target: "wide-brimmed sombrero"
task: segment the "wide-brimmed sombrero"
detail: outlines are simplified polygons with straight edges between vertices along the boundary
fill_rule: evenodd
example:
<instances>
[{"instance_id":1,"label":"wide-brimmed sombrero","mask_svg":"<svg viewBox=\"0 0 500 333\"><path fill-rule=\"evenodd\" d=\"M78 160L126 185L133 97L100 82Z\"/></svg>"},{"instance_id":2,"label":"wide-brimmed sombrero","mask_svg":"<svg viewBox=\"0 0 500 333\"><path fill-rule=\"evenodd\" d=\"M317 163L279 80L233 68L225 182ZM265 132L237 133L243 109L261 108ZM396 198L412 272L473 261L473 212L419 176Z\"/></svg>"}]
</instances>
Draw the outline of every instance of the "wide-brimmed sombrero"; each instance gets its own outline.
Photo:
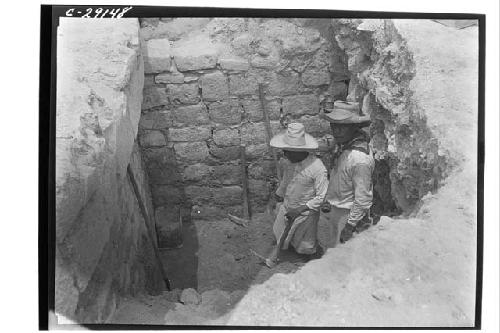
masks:
<instances>
[{"instance_id":1,"label":"wide-brimmed sombrero","mask_svg":"<svg viewBox=\"0 0 500 333\"><path fill-rule=\"evenodd\" d=\"M343 124L357 124L366 125L370 124L371 120L369 115L362 114L359 105L359 103L355 102L339 101L335 101L333 109L323 108L320 113L320 117L332 123Z\"/></svg>"},{"instance_id":2,"label":"wide-brimmed sombrero","mask_svg":"<svg viewBox=\"0 0 500 333\"><path fill-rule=\"evenodd\" d=\"M304 124L299 123L289 123L286 130L274 136L270 141L270 145L275 148L286 150L297 151L306 151L318 149L318 143L316 139L310 135L305 132Z\"/></svg>"}]
</instances>

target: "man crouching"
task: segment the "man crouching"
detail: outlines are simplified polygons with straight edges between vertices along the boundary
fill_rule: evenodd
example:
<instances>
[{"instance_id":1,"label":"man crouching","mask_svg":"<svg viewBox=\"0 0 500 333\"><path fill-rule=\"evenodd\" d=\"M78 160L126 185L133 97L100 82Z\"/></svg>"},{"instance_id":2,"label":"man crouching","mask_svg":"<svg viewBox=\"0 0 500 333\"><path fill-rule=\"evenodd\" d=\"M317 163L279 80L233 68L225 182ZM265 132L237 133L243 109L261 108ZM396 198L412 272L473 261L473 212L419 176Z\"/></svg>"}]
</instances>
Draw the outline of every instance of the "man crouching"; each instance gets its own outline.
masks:
<instances>
[{"instance_id":1,"label":"man crouching","mask_svg":"<svg viewBox=\"0 0 500 333\"><path fill-rule=\"evenodd\" d=\"M299 123L292 123L288 125L287 130L273 137L270 142L271 147L282 149L286 158L283 164L283 177L276 192L277 200L283 202L279 209L272 229L278 243L265 263L269 267L274 267L278 260L280 249L287 249L290 244L297 253L312 255L316 253L319 248L317 238L317 226L319 218L319 209L324 200L328 186L327 171L321 160L309 152L318 148L318 142L310 135L305 133L304 126Z\"/></svg>"}]
</instances>

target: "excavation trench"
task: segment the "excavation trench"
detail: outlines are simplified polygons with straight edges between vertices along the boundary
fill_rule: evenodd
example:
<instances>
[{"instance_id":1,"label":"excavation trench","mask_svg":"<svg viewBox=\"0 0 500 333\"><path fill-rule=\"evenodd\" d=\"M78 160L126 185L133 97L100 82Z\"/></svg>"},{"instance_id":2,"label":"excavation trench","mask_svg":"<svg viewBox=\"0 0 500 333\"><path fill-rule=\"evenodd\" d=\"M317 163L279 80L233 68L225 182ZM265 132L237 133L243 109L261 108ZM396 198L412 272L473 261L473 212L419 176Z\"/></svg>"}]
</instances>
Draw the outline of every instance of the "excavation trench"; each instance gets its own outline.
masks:
<instances>
[{"instance_id":1,"label":"excavation trench","mask_svg":"<svg viewBox=\"0 0 500 333\"><path fill-rule=\"evenodd\" d=\"M325 146L331 145L332 140L328 125L317 117L318 110L327 100L348 99L357 101L372 118L372 125L365 129L371 136L371 143L376 161L374 176L374 200L371 212L376 222L382 216L395 216L412 213L422 196L437 189L446 169L446 159L438 154L438 147L426 125L425 119L410 100L409 83L414 74L412 55L390 22L380 20L370 23L352 20L302 19L141 19L142 48L145 64L144 98L138 136L149 180L155 212L156 228L163 263L175 294L186 288L194 288L200 293L215 289L224 291L239 299L251 285L262 283L274 274L294 272L305 264L305 259L292 251L285 251L280 265L273 269L265 268L251 250L266 256L275 242L272 230L273 219L268 203L277 179L272 156L267 147L262 101L271 121L270 126L274 134L280 130L280 120L298 121ZM249 183L249 204L252 218L248 227L239 226L229 220L226 214L243 215L243 176ZM240 146L245 146L246 174L242 175ZM327 167L331 165L331 153L317 153ZM322 219L319 226L320 242L324 242L326 224ZM265 84L264 96L259 96L258 83Z\"/></svg>"},{"instance_id":2,"label":"excavation trench","mask_svg":"<svg viewBox=\"0 0 500 333\"><path fill-rule=\"evenodd\" d=\"M318 117L319 110L328 100L347 99L358 102L373 121L368 131L375 159L373 217L411 215L426 194L436 191L453 163L427 126L423 111L413 102L410 82L415 75L415 63L406 43L389 20L215 18L150 18L87 23L79 20L62 20L58 30L56 208L56 313L78 322L99 323L110 321L131 323L149 318L152 323L165 323L165 311L179 314L179 291L191 288L202 294L203 303L219 308L213 316L223 315L254 285L263 283L278 273L291 273L305 266L305 258L290 251L284 253L281 263L274 269L265 268L251 250L266 256L274 243L269 201L277 182L275 165L267 144L267 131L263 109L267 112L272 135L282 130L281 120L297 121L326 148L332 145L329 124ZM248 200L251 218L248 228L230 222L227 213L243 217L243 176L248 183ZM139 295L157 295L139 304L147 310L153 302L156 319L126 307L139 300ZM166 292L155 250L160 249L160 259L174 291ZM327 167L331 166L331 153L325 148L318 155ZM186 315L166 322L189 322L192 308L182 308ZM325 223L320 221L318 236L323 243ZM242 173L242 145L245 153L246 173ZM130 317L132 312L145 315L143 319Z\"/></svg>"}]
</instances>

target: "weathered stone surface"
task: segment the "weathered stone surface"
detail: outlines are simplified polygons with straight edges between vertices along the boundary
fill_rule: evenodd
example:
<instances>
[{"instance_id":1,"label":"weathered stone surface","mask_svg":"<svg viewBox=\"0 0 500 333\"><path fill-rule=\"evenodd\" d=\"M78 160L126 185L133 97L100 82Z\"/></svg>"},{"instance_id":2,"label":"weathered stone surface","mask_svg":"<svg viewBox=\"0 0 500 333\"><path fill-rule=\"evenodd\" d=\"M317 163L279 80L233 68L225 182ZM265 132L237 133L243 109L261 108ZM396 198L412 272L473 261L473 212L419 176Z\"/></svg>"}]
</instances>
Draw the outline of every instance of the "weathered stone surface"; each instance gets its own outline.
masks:
<instances>
[{"instance_id":1,"label":"weathered stone surface","mask_svg":"<svg viewBox=\"0 0 500 333\"><path fill-rule=\"evenodd\" d=\"M208 113L204 104L199 104L195 105L187 106L175 108L172 112L175 126L205 125L209 124L209 118Z\"/></svg>"},{"instance_id":2,"label":"weathered stone surface","mask_svg":"<svg viewBox=\"0 0 500 333\"><path fill-rule=\"evenodd\" d=\"M146 148L151 147L155 147L164 146L166 145L166 141L164 136L162 132L161 131L153 130L146 130L139 136L141 148L142 147Z\"/></svg>"},{"instance_id":3,"label":"weathered stone surface","mask_svg":"<svg viewBox=\"0 0 500 333\"><path fill-rule=\"evenodd\" d=\"M329 73L327 68L326 67L324 68L309 68L305 70L302 74L302 81L305 85L309 86L313 86L328 85L330 82L330 73Z\"/></svg>"},{"instance_id":4,"label":"weathered stone surface","mask_svg":"<svg viewBox=\"0 0 500 333\"><path fill-rule=\"evenodd\" d=\"M260 144L251 144L247 146L246 147L246 152L247 158L252 159L261 158L259 157L266 156L271 156L271 153L268 148L267 143L264 143Z\"/></svg>"},{"instance_id":5,"label":"weathered stone surface","mask_svg":"<svg viewBox=\"0 0 500 333\"><path fill-rule=\"evenodd\" d=\"M197 305L201 303L202 299L200 295L196 290L192 288L188 288L183 290L180 296L180 302L187 305Z\"/></svg>"},{"instance_id":6,"label":"weathered stone surface","mask_svg":"<svg viewBox=\"0 0 500 333\"><path fill-rule=\"evenodd\" d=\"M207 127L186 127L182 128L173 128L169 129L168 134L168 140L171 142L186 142L203 141L209 139L211 136L211 128Z\"/></svg>"},{"instance_id":7,"label":"weathered stone surface","mask_svg":"<svg viewBox=\"0 0 500 333\"><path fill-rule=\"evenodd\" d=\"M262 160L251 164L248 167L248 176L251 178L260 179L273 177L276 175L276 171L274 165L274 161L270 160Z\"/></svg>"},{"instance_id":8,"label":"weathered stone surface","mask_svg":"<svg viewBox=\"0 0 500 333\"><path fill-rule=\"evenodd\" d=\"M249 69L249 65L248 60L245 59L240 57L232 56L233 57L229 56L225 57L221 57L219 60L220 67L224 70L231 71L245 71Z\"/></svg>"},{"instance_id":9,"label":"weathered stone surface","mask_svg":"<svg viewBox=\"0 0 500 333\"><path fill-rule=\"evenodd\" d=\"M213 134L213 138L215 143L219 146L232 146L239 145L240 143L240 137L238 129L222 129L220 130L215 130Z\"/></svg>"},{"instance_id":10,"label":"weathered stone surface","mask_svg":"<svg viewBox=\"0 0 500 333\"><path fill-rule=\"evenodd\" d=\"M148 177L151 184L160 185L179 185L180 187L182 181L182 177L178 169L177 165L173 163L169 163L164 165L163 167L149 166L147 168Z\"/></svg>"},{"instance_id":11,"label":"weathered stone surface","mask_svg":"<svg viewBox=\"0 0 500 333\"><path fill-rule=\"evenodd\" d=\"M197 83L190 83L188 84L167 84L165 92L168 96L169 100L172 104L197 104L200 100L199 92L199 88Z\"/></svg>"},{"instance_id":12,"label":"weathered stone surface","mask_svg":"<svg viewBox=\"0 0 500 333\"><path fill-rule=\"evenodd\" d=\"M184 83L184 76L183 74L178 72L173 72L175 73L165 73L159 74L155 76L155 82L159 84L179 84Z\"/></svg>"},{"instance_id":13,"label":"weathered stone surface","mask_svg":"<svg viewBox=\"0 0 500 333\"><path fill-rule=\"evenodd\" d=\"M253 122L258 122L263 120L263 113L261 104L259 100L255 99L243 99L241 103L245 112L245 117L249 120ZM278 120L280 116L280 110L281 104L279 100L273 100L271 101L266 101L265 104L270 120Z\"/></svg>"},{"instance_id":14,"label":"weathered stone surface","mask_svg":"<svg viewBox=\"0 0 500 333\"><path fill-rule=\"evenodd\" d=\"M329 122L325 120L321 119L317 116L303 116L296 121L304 125L306 132L316 137L326 134L328 134L331 132Z\"/></svg>"},{"instance_id":15,"label":"weathered stone surface","mask_svg":"<svg viewBox=\"0 0 500 333\"><path fill-rule=\"evenodd\" d=\"M148 167L157 168L161 168L168 167L172 164L176 164L175 154L173 148L165 146L165 147L156 148L142 149L143 157L144 157L144 161Z\"/></svg>"},{"instance_id":16,"label":"weathered stone surface","mask_svg":"<svg viewBox=\"0 0 500 333\"><path fill-rule=\"evenodd\" d=\"M241 184L241 177L242 179L241 171L241 167L238 165L231 165L225 164L227 165L221 165L212 167L214 171L213 176L214 180L224 185L230 185Z\"/></svg>"},{"instance_id":17,"label":"weathered stone surface","mask_svg":"<svg viewBox=\"0 0 500 333\"><path fill-rule=\"evenodd\" d=\"M205 164L201 164L197 163L199 164L195 164L187 166L184 170L183 177L184 175L184 180L189 181L201 181L210 178L213 172L213 167Z\"/></svg>"},{"instance_id":18,"label":"weathered stone surface","mask_svg":"<svg viewBox=\"0 0 500 333\"><path fill-rule=\"evenodd\" d=\"M332 82L331 89L333 95L335 99L339 99L344 100L347 98L348 92L348 86L345 82L339 81L341 82ZM356 95L355 91L353 95Z\"/></svg>"},{"instance_id":19,"label":"weathered stone surface","mask_svg":"<svg viewBox=\"0 0 500 333\"><path fill-rule=\"evenodd\" d=\"M133 287L142 292L156 292L164 287L159 270L152 266L150 258L154 258L152 244L146 236L145 222L137 203L137 196L146 202L149 198L143 185L146 178L139 158L133 158L134 151L140 155L139 149L133 147L138 130L144 80L143 58L140 51L137 19L103 20L92 22L61 18L57 34L58 41L56 115L56 225L55 312L75 321L84 320L88 323L105 322L115 309L118 290L129 290ZM136 195L127 173L128 164L141 190ZM134 282L120 277L125 271L138 277ZM116 277L115 283L111 289L111 281ZM145 202L147 208L151 203Z\"/></svg>"},{"instance_id":20,"label":"weathered stone surface","mask_svg":"<svg viewBox=\"0 0 500 333\"><path fill-rule=\"evenodd\" d=\"M222 102L215 102L208 105L210 120L216 123L227 125L232 125L240 123L241 119L241 109L238 104L239 103L233 102L229 102L226 101Z\"/></svg>"},{"instance_id":21,"label":"weathered stone surface","mask_svg":"<svg viewBox=\"0 0 500 333\"><path fill-rule=\"evenodd\" d=\"M248 182L249 190L249 195L251 200L253 201L257 200L258 201L264 201L268 200L270 190L268 182L264 180L251 179L250 178Z\"/></svg>"},{"instance_id":22,"label":"weathered stone surface","mask_svg":"<svg viewBox=\"0 0 500 333\"><path fill-rule=\"evenodd\" d=\"M176 248L182 245L183 241L182 234L182 220L179 215L179 209L171 206L164 206L156 208L155 212L156 224L158 232L158 243L159 248Z\"/></svg>"},{"instance_id":23,"label":"weathered stone surface","mask_svg":"<svg viewBox=\"0 0 500 333\"><path fill-rule=\"evenodd\" d=\"M269 81L268 91L270 95L280 96L284 96L294 94L296 94L303 89L301 88L299 74L294 72L290 72L286 73L278 74L273 73L272 76L270 83Z\"/></svg>"},{"instance_id":24,"label":"weathered stone surface","mask_svg":"<svg viewBox=\"0 0 500 333\"><path fill-rule=\"evenodd\" d=\"M258 94L258 82L254 76L250 75L229 75L229 91L231 95L247 95Z\"/></svg>"},{"instance_id":25,"label":"weathered stone surface","mask_svg":"<svg viewBox=\"0 0 500 333\"><path fill-rule=\"evenodd\" d=\"M175 205L183 203L185 199L185 195L183 190L181 186L167 185L157 185L153 184L151 188L154 205L157 207L162 206Z\"/></svg>"},{"instance_id":26,"label":"weathered stone surface","mask_svg":"<svg viewBox=\"0 0 500 333\"><path fill-rule=\"evenodd\" d=\"M169 71L171 66L171 51L170 42L166 39L152 39L143 43L143 48L142 50L144 58L144 67L145 73L157 73L167 71Z\"/></svg>"},{"instance_id":27,"label":"weathered stone surface","mask_svg":"<svg viewBox=\"0 0 500 333\"><path fill-rule=\"evenodd\" d=\"M185 143L178 143L174 144L174 149L177 156L183 161L189 163L197 162L201 162L205 160L209 155L209 151L206 142L187 142Z\"/></svg>"},{"instance_id":28,"label":"weathered stone surface","mask_svg":"<svg viewBox=\"0 0 500 333\"><path fill-rule=\"evenodd\" d=\"M191 71L205 69L215 68L217 61L218 46L210 41L205 34L199 34L198 35L188 36L187 38L183 39L176 43L172 51L174 55L174 60L179 71Z\"/></svg>"},{"instance_id":29,"label":"weathered stone surface","mask_svg":"<svg viewBox=\"0 0 500 333\"><path fill-rule=\"evenodd\" d=\"M215 204L224 205L224 206L229 205L240 204L242 200L242 188L239 186L228 186L224 187L218 188L213 188L212 191L213 195L212 199Z\"/></svg>"},{"instance_id":30,"label":"weathered stone surface","mask_svg":"<svg viewBox=\"0 0 500 333\"><path fill-rule=\"evenodd\" d=\"M306 114L313 115L318 114L319 110L319 100L317 96L312 94L310 95L298 95L286 97L283 100L283 111L294 116L298 116Z\"/></svg>"},{"instance_id":31,"label":"weathered stone surface","mask_svg":"<svg viewBox=\"0 0 500 333\"><path fill-rule=\"evenodd\" d=\"M162 38L167 38L170 40L174 41L178 40L192 31L201 28L207 24L210 20L210 18L199 18L182 17L178 18L161 18L159 22L154 27L154 29L149 28L141 29L143 33L145 39Z\"/></svg>"},{"instance_id":32,"label":"weathered stone surface","mask_svg":"<svg viewBox=\"0 0 500 333\"><path fill-rule=\"evenodd\" d=\"M171 110L161 110L159 111L152 111L142 114L140 119L139 126L142 129L150 129L148 130L157 129L165 129L172 126L173 122L173 118Z\"/></svg>"},{"instance_id":33,"label":"weathered stone surface","mask_svg":"<svg viewBox=\"0 0 500 333\"><path fill-rule=\"evenodd\" d=\"M264 56L256 55L250 60L250 64L254 67L257 68L268 69L272 69L276 68L277 65L278 67L279 59L277 56Z\"/></svg>"},{"instance_id":34,"label":"weathered stone surface","mask_svg":"<svg viewBox=\"0 0 500 333\"><path fill-rule=\"evenodd\" d=\"M194 204L212 203L213 194L213 190L211 187L203 186L190 185L185 187L186 197Z\"/></svg>"},{"instance_id":35,"label":"weathered stone surface","mask_svg":"<svg viewBox=\"0 0 500 333\"><path fill-rule=\"evenodd\" d=\"M218 147L214 144L210 145L210 154L217 159L218 159L223 162L226 162L238 159L240 158L240 150L239 146L222 147Z\"/></svg>"},{"instance_id":36,"label":"weathered stone surface","mask_svg":"<svg viewBox=\"0 0 500 333\"><path fill-rule=\"evenodd\" d=\"M214 73L206 74L200 78L201 82L202 94L203 99L207 101L217 101L227 99L229 93L228 90L228 84L226 76L220 72L216 72Z\"/></svg>"},{"instance_id":37,"label":"weathered stone surface","mask_svg":"<svg viewBox=\"0 0 500 333\"><path fill-rule=\"evenodd\" d=\"M257 123L248 123L241 126L241 140L242 144L248 145L252 144L261 143L265 143L267 140L267 135L266 128L263 122ZM280 129L280 123L276 121L271 121L271 127L272 135L277 134Z\"/></svg>"},{"instance_id":38,"label":"weathered stone surface","mask_svg":"<svg viewBox=\"0 0 500 333\"><path fill-rule=\"evenodd\" d=\"M142 104L142 110L146 110L153 107L168 105L169 101L165 88L156 86L145 87L143 92L144 98Z\"/></svg>"}]
</instances>

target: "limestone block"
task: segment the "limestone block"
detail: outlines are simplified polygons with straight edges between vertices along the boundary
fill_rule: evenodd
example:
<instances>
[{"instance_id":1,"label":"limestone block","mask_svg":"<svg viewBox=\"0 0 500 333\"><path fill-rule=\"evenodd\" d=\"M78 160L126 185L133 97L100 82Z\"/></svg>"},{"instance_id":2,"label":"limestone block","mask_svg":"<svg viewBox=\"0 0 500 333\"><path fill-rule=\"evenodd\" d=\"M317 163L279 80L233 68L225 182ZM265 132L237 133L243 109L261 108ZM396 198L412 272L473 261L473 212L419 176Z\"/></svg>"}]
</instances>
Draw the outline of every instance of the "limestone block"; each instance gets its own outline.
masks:
<instances>
[{"instance_id":1,"label":"limestone block","mask_svg":"<svg viewBox=\"0 0 500 333\"><path fill-rule=\"evenodd\" d=\"M188 288L183 290L180 296L180 302L187 305L197 305L201 303L201 297L196 290L192 288Z\"/></svg>"},{"instance_id":2,"label":"limestone block","mask_svg":"<svg viewBox=\"0 0 500 333\"><path fill-rule=\"evenodd\" d=\"M239 186L225 186L227 187L215 188L212 189L213 201L215 204L224 205L224 206L228 205L241 204L242 200L242 188Z\"/></svg>"},{"instance_id":3,"label":"limestone block","mask_svg":"<svg viewBox=\"0 0 500 333\"><path fill-rule=\"evenodd\" d=\"M178 72L173 72L175 73L165 73L159 74L155 76L155 83L162 84L179 84L184 83L184 76L183 74Z\"/></svg>"},{"instance_id":4,"label":"limestone block","mask_svg":"<svg viewBox=\"0 0 500 333\"><path fill-rule=\"evenodd\" d=\"M252 75L229 75L229 91L231 95L254 95L258 94L258 80Z\"/></svg>"},{"instance_id":5,"label":"limestone block","mask_svg":"<svg viewBox=\"0 0 500 333\"><path fill-rule=\"evenodd\" d=\"M299 74L294 72L278 74L273 73L272 77L269 83L268 90L268 94L276 96L284 96L294 94L302 90L300 82Z\"/></svg>"},{"instance_id":6,"label":"limestone block","mask_svg":"<svg viewBox=\"0 0 500 333\"><path fill-rule=\"evenodd\" d=\"M210 146L210 154L217 159L218 159L223 162L225 162L235 160L240 158L240 150L239 146L218 147L214 144L213 144L211 145Z\"/></svg>"},{"instance_id":7,"label":"limestone block","mask_svg":"<svg viewBox=\"0 0 500 333\"><path fill-rule=\"evenodd\" d=\"M206 74L200 78L201 82L202 96L204 100L209 101L215 101L227 99L228 95L228 85L227 80L225 75L220 72L216 72L214 73Z\"/></svg>"},{"instance_id":8,"label":"limestone block","mask_svg":"<svg viewBox=\"0 0 500 333\"><path fill-rule=\"evenodd\" d=\"M226 56L228 57L223 57L219 58L219 63L222 69L228 71L246 71L249 69L249 65L248 60L245 59L240 57L234 56Z\"/></svg>"},{"instance_id":9,"label":"limestone block","mask_svg":"<svg viewBox=\"0 0 500 333\"><path fill-rule=\"evenodd\" d=\"M213 134L213 138L215 143L219 146L235 146L240 144L240 140L239 133L238 129L222 129L220 130L215 130Z\"/></svg>"},{"instance_id":10,"label":"limestone block","mask_svg":"<svg viewBox=\"0 0 500 333\"><path fill-rule=\"evenodd\" d=\"M141 148L142 147L146 148L151 147L156 147L165 146L166 142L165 137L161 131L153 130L146 130L139 136Z\"/></svg>"},{"instance_id":11,"label":"limestone block","mask_svg":"<svg viewBox=\"0 0 500 333\"><path fill-rule=\"evenodd\" d=\"M211 128L207 127L186 127L182 128L173 128L169 129L168 134L168 142L186 142L203 141L208 139L212 136Z\"/></svg>"},{"instance_id":12,"label":"limestone block","mask_svg":"<svg viewBox=\"0 0 500 333\"><path fill-rule=\"evenodd\" d=\"M142 104L142 109L145 110L155 107L159 106L168 105L169 101L165 88L161 87L154 86L144 87L143 96L144 96Z\"/></svg>"},{"instance_id":13,"label":"limestone block","mask_svg":"<svg viewBox=\"0 0 500 333\"><path fill-rule=\"evenodd\" d=\"M234 165L227 164L223 165L213 166L214 173L213 171L213 176L216 181L224 185L230 185L241 184L242 175L241 174L241 167L238 165Z\"/></svg>"},{"instance_id":14,"label":"limestone block","mask_svg":"<svg viewBox=\"0 0 500 333\"><path fill-rule=\"evenodd\" d=\"M269 151L267 143L264 143L260 144L253 144L246 146L246 154L248 159L255 159L260 158L264 156L271 156L271 152Z\"/></svg>"},{"instance_id":15,"label":"limestone block","mask_svg":"<svg viewBox=\"0 0 500 333\"><path fill-rule=\"evenodd\" d=\"M174 126L179 126L206 125L209 124L209 118L207 110L204 104L200 104L188 106L179 107L173 110L172 112L174 120Z\"/></svg>"},{"instance_id":16,"label":"limestone block","mask_svg":"<svg viewBox=\"0 0 500 333\"><path fill-rule=\"evenodd\" d=\"M303 116L296 121L304 125L306 132L316 137L321 136L325 134L329 134L331 132L329 122L325 120L321 119L317 116Z\"/></svg>"},{"instance_id":17,"label":"limestone block","mask_svg":"<svg viewBox=\"0 0 500 333\"><path fill-rule=\"evenodd\" d=\"M347 98L348 92L348 86L345 82L341 81L337 82L332 82L331 89L333 95L335 99L339 99L344 100Z\"/></svg>"},{"instance_id":18,"label":"limestone block","mask_svg":"<svg viewBox=\"0 0 500 333\"><path fill-rule=\"evenodd\" d=\"M169 167L176 162L175 154L173 148L165 146L164 147L143 149L142 151L145 164L149 167L160 168Z\"/></svg>"},{"instance_id":19,"label":"limestone block","mask_svg":"<svg viewBox=\"0 0 500 333\"><path fill-rule=\"evenodd\" d=\"M269 197L269 194L270 190L268 182L264 180L253 179L249 179L248 183L250 200L255 201L253 200L262 201L267 201Z\"/></svg>"},{"instance_id":20,"label":"limestone block","mask_svg":"<svg viewBox=\"0 0 500 333\"><path fill-rule=\"evenodd\" d=\"M144 58L144 67L145 73L158 73L170 70L171 64L171 48L170 43L168 39L153 39L144 42L142 50Z\"/></svg>"},{"instance_id":21,"label":"limestone block","mask_svg":"<svg viewBox=\"0 0 500 333\"><path fill-rule=\"evenodd\" d=\"M148 177L151 183L157 185L180 185L182 181L182 176L179 171L177 165L170 163L162 167L158 167L150 166L147 167Z\"/></svg>"},{"instance_id":22,"label":"limestone block","mask_svg":"<svg viewBox=\"0 0 500 333\"><path fill-rule=\"evenodd\" d=\"M149 39L158 38L167 38L170 40L174 41L178 40L192 31L204 27L210 20L210 18L196 18L182 17L180 18L161 18L159 23L153 29L140 29L142 30L146 30L145 38Z\"/></svg>"},{"instance_id":23,"label":"limestone block","mask_svg":"<svg viewBox=\"0 0 500 333\"><path fill-rule=\"evenodd\" d=\"M276 173L274 165L274 161L270 160L263 160L252 163L248 167L248 175L250 178L259 179L263 179L273 177L277 174Z\"/></svg>"},{"instance_id":24,"label":"limestone block","mask_svg":"<svg viewBox=\"0 0 500 333\"><path fill-rule=\"evenodd\" d=\"M153 111L147 112L141 115L139 125L140 129L150 129L148 130L157 129L165 129L171 127L173 123L173 116L171 110L162 110L158 111Z\"/></svg>"},{"instance_id":25,"label":"limestone block","mask_svg":"<svg viewBox=\"0 0 500 333\"><path fill-rule=\"evenodd\" d=\"M190 83L188 84L167 84L166 87L166 91L165 91L168 96L169 100L172 104L197 104L200 100L199 92L199 88L197 83Z\"/></svg>"},{"instance_id":26,"label":"limestone block","mask_svg":"<svg viewBox=\"0 0 500 333\"><path fill-rule=\"evenodd\" d=\"M209 155L209 151L206 142L187 142L185 143L174 143L174 149L177 157L186 163L190 163L201 162L207 159Z\"/></svg>"},{"instance_id":27,"label":"limestone block","mask_svg":"<svg viewBox=\"0 0 500 333\"><path fill-rule=\"evenodd\" d=\"M278 66L279 62L279 58L276 56L265 56L255 55L250 61L251 66L256 67L254 68L270 69L274 69Z\"/></svg>"},{"instance_id":28,"label":"limestone block","mask_svg":"<svg viewBox=\"0 0 500 333\"><path fill-rule=\"evenodd\" d=\"M213 195L212 188L203 186L199 186L191 185L185 187L185 192L188 199L194 204L211 203L212 201Z\"/></svg>"},{"instance_id":29,"label":"limestone block","mask_svg":"<svg viewBox=\"0 0 500 333\"><path fill-rule=\"evenodd\" d=\"M166 206L171 205L175 205L183 203L185 199L185 195L183 192L182 187L171 185L152 185L152 194L153 200L155 207Z\"/></svg>"},{"instance_id":30,"label":"limestone block","mask_svg":"<svg viewBox=\"0 0 500 333\"><path fill-rule=\"evenodd\" d=\"M318 114L319 110L319 100L317 96L312 94L310 95L298 95L286 97L283 100L283 109L284 113L290 114L294 116L298 116L306 114L313 115Z\"/></svg>"},{"instance_id":31,"label":"limestone block","mask_svg":"<svg viewBox=\"0 0 500 333\"><path fill-rule=\"evenodd\" d=\"M248 123L241 126L241 142L246 145L253 145L259 143L267 143L267 134L265 124L261 122L259 123ZM280 123L277 121L271 121L271 127L272 135L277 134L280 130Z\"/></svg>"},{"instance_id":32,"label":"limestone block","mask_svg":"<svg viewBox=\"0 0 500 333\"><path fill-rule=\"evenodd\" d=\"M249 120L253 122L258 122L263 120L263 113L261 104L258 99L243 99L241 103L245 112L245 117ZM270 120L279 120L281 104L279 100L272 100L270 101L266 101L265 104Z\"/></svg>"},{"instance_id":33,"label":"limestone block","mask_svg":"<svg viewBox=\"0 0 500 333\"><path fill-rule=\"evenodd\" d=\"M216 123L227 125L233 125L237 124L241 122L241 110L239 106L236 102L230 102L225 101L221 102L216 102L208 104L209 114L210 120Z\"/></svg>"},{"instance_id":34,"label":"limestone block","mask_svg":"<svg viewBox=\"0 0 500 333\"><path fill-rule=\"evenodd\" d=\"M206 34L194 34L176 42L173 49L174 58L178 71L184 72L185 71L190 71L215 68L217 63L218 45L214 43L212 43Z\"/></svg>"},{"instance_id":35,"label":"limestone block","mask_svg":"<svg viewBox=\"0 0 500 333\"><path fill-rule=\"evenodd\" d=\"M326 67L324 68L309 68L305 70L302 74L302 81L305 85L309 86L313 86L328 85L330 82L330 73L329 73L327 68Z\"/></svg>"},{"instance_id":36,"label":"limestone block","mask_svg":"<svg viewBox=\"0 0 500 333\"><path fill-rule=\"evenodd\" d=\"M202 181L202 180L210 178L212 174L214 169L211 166L204 164L197 163L199 164L195 164L187 166L184 170L183 174L184 180L189 181Z\"/></svg>"},{"instance_id":37,"label":"limestone block","mask_svg":"<svg viewBox=\"0 0 500 333\"><path fill-rule=\"evenodd\" d=\"M156 208L155 213L155 217L157 222L158 238L158 246L161 248L175 248L181 246L183 241L182 236L182 220L180 217L178 206L165 206Z\"/></svg>"},{"instance_id":38,"label":"limestone block","mask_svg":"<svg viewBox=\"0 0 500 333\"><path fill-rule=\"evenodd\" d=\"M150 87L155 85L155 75L153 74L146 74L144 78L144 87Z\"/></svg>"}]
</instances>

